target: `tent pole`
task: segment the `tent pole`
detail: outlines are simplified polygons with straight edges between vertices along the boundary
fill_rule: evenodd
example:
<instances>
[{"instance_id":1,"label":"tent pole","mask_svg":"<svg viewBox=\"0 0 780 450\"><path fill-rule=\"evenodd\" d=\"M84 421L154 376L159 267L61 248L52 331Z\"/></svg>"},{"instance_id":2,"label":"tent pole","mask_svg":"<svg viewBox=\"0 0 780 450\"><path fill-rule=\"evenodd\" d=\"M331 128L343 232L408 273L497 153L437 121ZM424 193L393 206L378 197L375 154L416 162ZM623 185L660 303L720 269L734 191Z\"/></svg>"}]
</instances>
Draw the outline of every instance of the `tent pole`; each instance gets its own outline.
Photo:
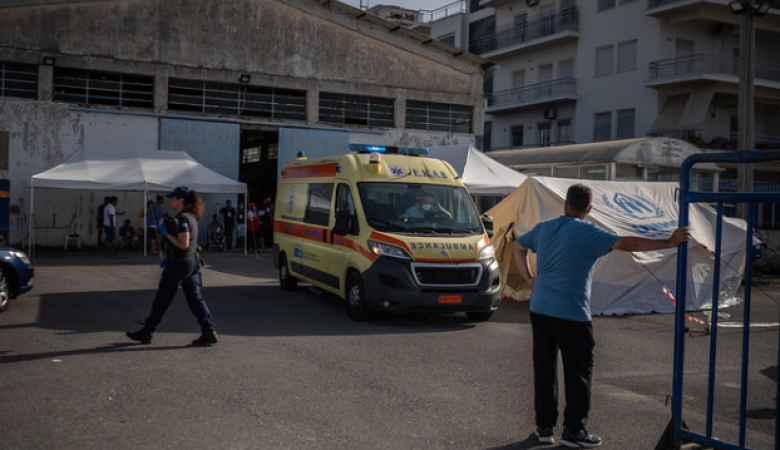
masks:
<instances>
[{"instance_id":1,"label":"tent pole","mask_svg":"<svg viewBox=\"0 0 780 450\"><path fill-rule=\"evenodd\" d=\"M145 231L144 234L144 244L143 242L144 250L144 257L148 256L147 250L148 246L148 237L149 229L147 219L148 210L147 212L148 198L148 186L145 185L144 196L142 206L142 210L144 211L143 220L143 226Z\"/></svg>"},{"instance_id":2,"label":"tent pole","mask_svg":"<svg viewBox=\"0 0 780 450\"><path fill-rule=\"evenodd\" d=\"M35 181L31 180L30 190L31 194L30 203L29 224L28 241L28 255L32 255L33 223L32 224L33 218L34 194L34 182Z\"/></svg>"},{"instance_id":3,"label":"tent pole","mask_svg":"<svg viewBox=\"0 0 780 450\"><path fill-rule=\"evenodd\" d=\"M248 233L247 210L249 198L248 200L248 192L249 191L245 190L244 195L245 196L244 203L244 214L245 226L244 230L245 234L243 241L244 245L244 256L247 256L248 252L247 253L248 245Z\"/></svg>"}]
</instances>

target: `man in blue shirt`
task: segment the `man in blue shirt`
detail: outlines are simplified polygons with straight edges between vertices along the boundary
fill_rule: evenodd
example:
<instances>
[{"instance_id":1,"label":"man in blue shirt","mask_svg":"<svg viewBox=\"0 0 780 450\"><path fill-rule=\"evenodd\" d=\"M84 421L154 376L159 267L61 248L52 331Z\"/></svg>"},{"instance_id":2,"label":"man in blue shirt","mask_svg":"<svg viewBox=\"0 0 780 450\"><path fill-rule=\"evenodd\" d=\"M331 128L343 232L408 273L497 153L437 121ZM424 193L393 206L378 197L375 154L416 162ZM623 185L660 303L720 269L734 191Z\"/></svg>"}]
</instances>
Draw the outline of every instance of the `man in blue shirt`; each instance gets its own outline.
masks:
<instances>
[{"instance_id":1,"label":"man in blue shirt","mask_svg":"<svg viewBox=\"0 0 780 450\"><path fill-rule=\"evenodd\" d=\"M620 237L584 220L591 210L592 190L581 184L575 184L568 189L563 216L543 221L513 242L514 261L531 290L530 317L532 326L536 423L539 442L553 444L553 429L557 423L558 411L557 355L560 350L564 366L566 401L563 432L560 444L572 448L589 448L601 445L602 437L588 434L585 428L590 407L594 343L590 309L591 279L596 260L614 249L630 252L640 252L676 247L690 240L690 230L686 227L677 228L669 239L654 239L639 237ZM528 249L537 253L537 276L532 275L528 260Z\"/></svg>"}]
</instances>

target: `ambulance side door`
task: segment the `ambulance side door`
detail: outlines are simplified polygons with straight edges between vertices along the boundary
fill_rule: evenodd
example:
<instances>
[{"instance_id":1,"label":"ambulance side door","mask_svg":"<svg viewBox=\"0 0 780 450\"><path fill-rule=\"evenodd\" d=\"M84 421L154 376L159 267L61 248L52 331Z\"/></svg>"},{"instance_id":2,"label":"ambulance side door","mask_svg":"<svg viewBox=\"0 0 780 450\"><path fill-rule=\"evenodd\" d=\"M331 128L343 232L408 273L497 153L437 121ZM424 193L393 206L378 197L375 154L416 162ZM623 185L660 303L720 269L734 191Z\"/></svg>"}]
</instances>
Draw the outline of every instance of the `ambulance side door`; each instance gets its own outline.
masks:
<instances>
[{"instance_id":1,"label":"ambulance side door","mask_svg":"<svg viewBox=\"0 0 780 450\"><path fill-rule=\"evenodd\" d=\"M339 290L339 280L331 274L331 245L328 239L329 232L332 221L332 213L334 182L323 182L321 183L309 183L307 193L307 202L304 220L306 225L304 231L303 263L306 276L317 282L321 288L335 292Z\"/></svg>"},{"instance_id":2,"label":"ambulance side door","mask_svg":"<svg viewBox=\"0 0 780 450\"><path fill-rule=\"evenodd\" d=\"M340 280L340 290L343 291L346 280L346 268L355 265L350 261L360 254L353 248L359 233L359 227L353 192L349 184L340 182L337 186L334 201L334 217L333 226L330 231L328 240L330 244L329 249L329 260L333 262L328 267L329 273Z\"/></svg>"}]
</instances>

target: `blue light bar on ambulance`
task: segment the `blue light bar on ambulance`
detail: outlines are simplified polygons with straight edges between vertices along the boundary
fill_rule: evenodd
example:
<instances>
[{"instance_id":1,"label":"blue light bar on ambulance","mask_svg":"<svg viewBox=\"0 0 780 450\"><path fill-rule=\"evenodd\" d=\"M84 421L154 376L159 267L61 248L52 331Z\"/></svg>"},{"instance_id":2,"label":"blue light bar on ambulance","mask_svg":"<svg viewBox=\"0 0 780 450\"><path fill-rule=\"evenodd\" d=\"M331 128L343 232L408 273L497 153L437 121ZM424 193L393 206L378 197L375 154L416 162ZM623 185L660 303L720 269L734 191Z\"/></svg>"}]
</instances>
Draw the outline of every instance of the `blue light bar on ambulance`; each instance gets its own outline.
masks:
<instances>
[{"instance_id":1,"label":"blue light bar on ambulance","mask_svg":"<svg viewBox=\"0 0 780 450\"><path fill-rule=\"evenodd\" d=\"M429 154L428 149L424 148L395 147L387 146L378 146L359 144L349 144L349 150L359 153L377 153L398 154L402 154L412 156L425 156Z\"/></svg>"}]
</instances>

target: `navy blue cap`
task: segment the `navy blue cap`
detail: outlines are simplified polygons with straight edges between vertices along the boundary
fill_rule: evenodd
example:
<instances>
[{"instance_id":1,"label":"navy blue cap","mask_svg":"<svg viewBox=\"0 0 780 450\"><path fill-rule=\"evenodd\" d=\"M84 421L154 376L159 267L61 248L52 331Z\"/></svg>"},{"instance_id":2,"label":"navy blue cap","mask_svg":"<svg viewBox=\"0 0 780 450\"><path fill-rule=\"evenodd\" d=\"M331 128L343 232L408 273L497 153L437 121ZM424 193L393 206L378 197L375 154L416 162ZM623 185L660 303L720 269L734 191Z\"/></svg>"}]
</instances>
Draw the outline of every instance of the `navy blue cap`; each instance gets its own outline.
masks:
<instances>
[{"instance_id":1,"label":"navy blue cap","mask_svg":"<svg viewBox=\"0 0 780 450\"><path fill-rule=\"evenodd\" d=\"M165 197L169 198L173 197L178 198L186 198L191 190L188 187L184 186L180 186L175 188L172 192L166 195Z\"/></svg>"}]
</instances>

